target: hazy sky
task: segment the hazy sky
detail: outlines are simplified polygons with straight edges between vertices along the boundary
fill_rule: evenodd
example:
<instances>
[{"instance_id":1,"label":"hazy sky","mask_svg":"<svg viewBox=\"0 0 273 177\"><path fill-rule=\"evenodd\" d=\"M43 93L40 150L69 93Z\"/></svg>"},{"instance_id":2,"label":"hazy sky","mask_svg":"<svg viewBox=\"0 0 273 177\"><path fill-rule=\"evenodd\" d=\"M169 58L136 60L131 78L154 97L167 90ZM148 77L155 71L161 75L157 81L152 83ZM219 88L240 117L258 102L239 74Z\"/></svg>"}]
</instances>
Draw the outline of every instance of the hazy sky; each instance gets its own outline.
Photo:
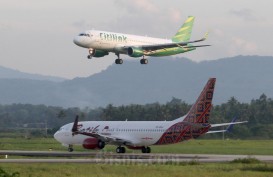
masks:
<instances>
[{"instance_id":1,"label":"hazy sky","mask_svg":"<svg viewBox=\"0 0 273 177\"><path fill-rule=\"evenodd\" d=\"M81 48L74 45L72 41L74 36L80 32L89 29L94 29L133 34L146 35L153 37L170 38L175 34L186 18L190 15L196 16L192 37L192 39L198 39L202 37L206 31L210 30L209 39L201 44L211 44L211 47L201 48L192 52L178 55L187 57L195 61L209 60L238 55L273 55L272 44L273 21L272 16L273 1L269 0L196 0L120 0L79 0L75 1L59 0L0 0L0 65L25 72L64 77L66 78L85 77L100 71L113 63L116 57L113 53L108 56L103 58L97 58L91 61L86 58L88 53L87 49ZM128 59L128 56L122 55L122 59Z\"/></svg>"}]
</instances>

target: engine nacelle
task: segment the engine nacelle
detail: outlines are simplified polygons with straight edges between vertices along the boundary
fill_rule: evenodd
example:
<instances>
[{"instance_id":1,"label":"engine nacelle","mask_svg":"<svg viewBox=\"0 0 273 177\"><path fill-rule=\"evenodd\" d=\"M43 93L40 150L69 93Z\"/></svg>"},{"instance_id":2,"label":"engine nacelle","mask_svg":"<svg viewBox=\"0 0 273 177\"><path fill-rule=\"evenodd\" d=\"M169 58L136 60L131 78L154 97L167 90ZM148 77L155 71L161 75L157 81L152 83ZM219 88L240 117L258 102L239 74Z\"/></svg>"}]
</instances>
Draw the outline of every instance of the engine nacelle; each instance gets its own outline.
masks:
<instances>
[{"instance_id":1,"label":"engine nacelle","mask_svg":"<svg viewBox=\"0 0 273 177\"><path fill-rule=\"evenodd\" d=\"M90 55L93 57L97 57L97 58L101 57L105 57L104 56L109 54L109 52L101 50L93 49L91 50L89 50Z\"/></svg>"},{"instance_id":2,"label":"engine nacelle","mask_svg":"<svg viewBox=\"0 0 273 177\"><path fill-rule=\"evenodd\" d=\"M127 53L130 57L141 57L145 54L143 54L143 50L141 48L129 47Z\"/></svg>"},{"instance_id":3,"label":"engine nacelle","mask_svg":"<svg viewBox=\"0 0 273 177\"><path fill-rule=\"evenodd\" d=\"M105 147L105 143L102 141L95 138L88 138L86 139L85 139L82 145L85 149L103 149Z\"/></svg>"}]
</instances>

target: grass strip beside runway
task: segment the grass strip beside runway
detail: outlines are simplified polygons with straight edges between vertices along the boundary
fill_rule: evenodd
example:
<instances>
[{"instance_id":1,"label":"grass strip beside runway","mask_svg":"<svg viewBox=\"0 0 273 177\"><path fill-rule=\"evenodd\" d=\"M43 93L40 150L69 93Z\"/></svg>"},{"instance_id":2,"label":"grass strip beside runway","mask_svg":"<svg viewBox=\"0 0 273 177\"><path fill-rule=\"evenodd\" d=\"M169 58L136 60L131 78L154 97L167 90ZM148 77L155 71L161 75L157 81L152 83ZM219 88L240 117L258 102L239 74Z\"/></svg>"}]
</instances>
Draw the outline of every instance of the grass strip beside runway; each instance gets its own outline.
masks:
<instances>
[{"instance_id":1,"label":"grass strip beside runway","mask_svg":"<svg viewBox=\"0 0 273 177\"><path fill-rule=\"evenodd\" d=\"M191 177L208 177L206 176L215 177L232 177L237 176L260 177L271 177L273 173L273 164L267 164L261 163L253 164L231 163L211 163L207 164L193 163L168 164L100 164L46 164L42 163L38 164L1 164L0 167L9 173L19 172L20 177L28 177L30 176L35 177L37 176L42 177L46 177L50 176L59 177L67 176L88 177L96 176L105 177L111 176L112 177L121 177L125 176L136 177L142 176L143 177L162 177L171 176L180 177L184 176Z\"/></svg>"},{"instance_id":2,"label":"grass strip beside runway","mask_svg":"<svg viewBox=\"0 0 273 177\"><path fill-rule=\"evenodd\" d=\"M151 146L152 150L152 153L175 153L182 154L228 154L241 155L239 154L248 155L273 155L273 140L212 140L192 140L176 144L169 145L155 146ZM55 140L52 138L37 138L33 139L15 138L0 138L0 150L16 150L47 151L51 149L55 151L65 151L68 150ZM84 149L80 146L74 146L75 151L86 152L95 152L97 151ZM102 151L109 152L115 152L115 146L106 146ZM133 151L128 149L127 149L128 154ZM141 152L136 150L133 152Z\"/></svg>"}]
</instances>

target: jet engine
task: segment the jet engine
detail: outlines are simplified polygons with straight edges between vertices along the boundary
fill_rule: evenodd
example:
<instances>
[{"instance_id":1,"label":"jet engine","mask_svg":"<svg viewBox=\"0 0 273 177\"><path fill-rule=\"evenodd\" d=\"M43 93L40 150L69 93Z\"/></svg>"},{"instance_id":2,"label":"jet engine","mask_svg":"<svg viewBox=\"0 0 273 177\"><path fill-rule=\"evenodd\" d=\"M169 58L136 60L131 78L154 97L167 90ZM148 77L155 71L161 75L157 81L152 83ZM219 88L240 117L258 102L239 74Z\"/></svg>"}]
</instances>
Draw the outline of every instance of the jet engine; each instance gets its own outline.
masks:
<instances>
[{"instance_id":1,"label":"jet engine","mask_svg":"<svg viewBox=\"0 0 273 177\"><path fill-rule=\"evenodd\" d=\"M91 57L95 57L99 58L100 57L104 57L104 56L109 54L109 52L101 50L94 49L90 49L89 52L90 55L89 55L91 59Z\"/></svg>"},{"instance_id":2,"label":"jet engine","mask_svg":"<svg viewBox=\"0 0 273 177\"><path fill-rule=\"evenodd\" d=\"M144 55L143 52L144 51L140 48L133 47L129 47L127 53L130 57L140 57Z\"/></svg>"},{"instance_id":3,"label":"jet engine","mask_svg":"<svg viewBox=\"0 0 273 177\"><path fill-rule=\"evenodd\" d=\"M102 141L95 138L87 138L89 139L85 139L82 146L86 149L103 149L105 146L105 142Z\"/></svg>"}]
</instances>

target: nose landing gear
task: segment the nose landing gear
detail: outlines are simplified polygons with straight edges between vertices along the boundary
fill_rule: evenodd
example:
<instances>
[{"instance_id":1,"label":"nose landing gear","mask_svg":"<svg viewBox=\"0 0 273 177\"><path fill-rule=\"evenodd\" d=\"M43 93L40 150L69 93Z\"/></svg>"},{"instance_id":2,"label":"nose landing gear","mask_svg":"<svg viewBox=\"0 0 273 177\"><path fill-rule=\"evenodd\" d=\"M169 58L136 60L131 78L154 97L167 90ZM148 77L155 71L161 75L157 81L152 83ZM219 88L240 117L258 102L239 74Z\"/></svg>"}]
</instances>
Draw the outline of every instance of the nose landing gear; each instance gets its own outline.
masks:
<instances>
[{"instance_id":1,"label":"nose landing gear","mask_svg":"<svg viewBox=\"0 0 273 177\"><path fill-rule=\"evenodd\" d=\"M69 145L68 150L68 152L73 152L74 148L73 150L73 145Z\"/></svg>"},{"instance_id":2,"label":"nose landing gear","mask_svg":"<svg viewBox=\"0 0 273 177\"><path fill-rule=\"evenodd\" d=\"M88 59L92 59L93 55L94 55L95 51L94 49L89 49L89 55L87 57Z\"/></svg>"}]
</instances>

